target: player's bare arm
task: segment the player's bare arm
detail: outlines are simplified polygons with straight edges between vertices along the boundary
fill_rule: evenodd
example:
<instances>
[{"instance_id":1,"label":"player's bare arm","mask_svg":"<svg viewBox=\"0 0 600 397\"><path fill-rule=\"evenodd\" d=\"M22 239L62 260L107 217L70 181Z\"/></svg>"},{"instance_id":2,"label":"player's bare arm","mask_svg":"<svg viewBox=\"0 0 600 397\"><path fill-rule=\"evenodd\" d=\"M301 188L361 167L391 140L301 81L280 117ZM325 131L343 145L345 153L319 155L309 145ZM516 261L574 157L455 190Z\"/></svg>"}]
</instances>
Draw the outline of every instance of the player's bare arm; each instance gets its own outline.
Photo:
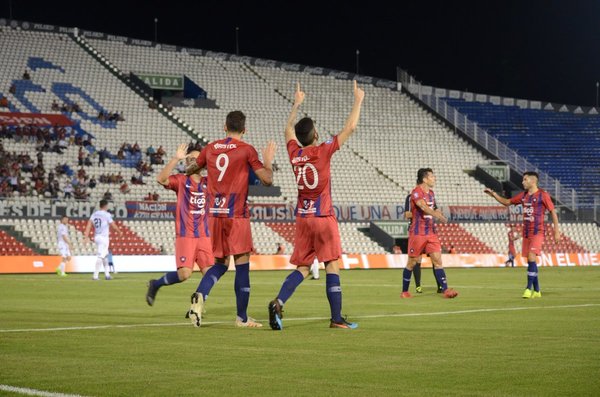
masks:
<instances>
[{"instance_id":1,"label":"player's bare arm","mask_svg":"<svg viewBox=\"0 0 600 397\"><path fill-rule=\"evenodd\" d=\"M487 188L484 190L484 194L485 193L492 197L501 204L505 206L510 206L511 204L510 200L499 195L494 191L491 189Z\"/></svg>"},{"instance_id":2,"label":"player's bare arm","mask_svg":"<svg viewBox=\"0 0 600 397\"><path fill-rule=\"evenodd\" d=\"M122 231L121 230L116 224L117 223L113 222L111 224L110 222L110 227L118 233L119 237L122 237L123 235Z\"/></svg>"},{"instance_id":3,"label":"player's bare arm","mask_svg":"<svg viewBox=\"0 0 600 397\"><path fill-rule=\"evenodd\" d=\"M263 155L263 162L264 168L259 169L255 171L257 176L263 185L267 186L271 186L273 182L273 176L272 165L274 158L277 146L272 140L267 145L262 151Z\"/></svg>"},{"instance_id":4,"label":"player's bare arm","mask_svg":"<svg viewBox=\"0 0 600 397\"><path fill-rule=\"evenodd\" d=\"M444 223L444 224L448 222L447 218L438 210L434 210L430 208L427 204L424 199L421 199L416 202L416 204L424 213L433 217L438 220L442 223Z\"/></svg>"},{"instance_id":5,"label":"player's bare arm","mask_svg":"<svg viewBox=\"0 0 600 397\"><path fill-rule=\"evenodd\" d=\"M92 221L90 220L88 220L84 233L84 239L87 241L91 241L90 237L89 237L92 226Z\"/></svg>"},{"instance_id":6,"label":"player's bare arm","mask_svg":"<svg viewBox=\"0 0 600 397\"><path fill-rule=\"evenodd\" d=\"M410 211L405 211L404 214L404 218L408 220L412 219L412 212Z\"/></svg>"},{"instance_id":7,"label":"player's bare arm","mask_svg":"<svg viewBox=\"0 0 600 397\"><path fill-rule=\"evenodd\" d=\"M167 186L169 182L169 177L174 169L180 161L187 157L187 152L188 144L181 144L178 148L175 155L165 166L157 176L156 179L158 183L164 186Z\"/></svg>"},{"instance_id":8,"label":"player's bare arm","mask_svg":"<svg viewBox=\"0 0 600 397\"><path fill-rule=\"evenodd\" d=\"M554 228L554 238L555 242L559 242L561 239L561 235L559 227L558 218L558 216L555 209L549 212L551 215Z\"/></svg>"},{"instance_id":9,"label":"player's bare arm","mask_svg":"<svg viewBox=\"0 0 600 397\"><path fill-rule=\"evenodd\" d=\"M362 89L357 86L357 82L353 81L354 104L350 113L347 119L344 127L338 135L338 144L341 146L350 136L355 130L357 126L360 115L361 108L365 93Z\"/></svg>"},{"instance_id":10,"label":"player's bare arm","mask_svg":"<svg viewBox=\"0 0 600 397\"><path fill-rule=\"evenodd\" d=\"M305 97L305 93L301 91L300 84L301 83L297 83L296 90L294 97L294 103L291 110L287 123L285 131L285 135L286 143L297 138L295 136L294 125L297 117L297 113L300 106L303 102Z\"/></svg>"}]
</instances>

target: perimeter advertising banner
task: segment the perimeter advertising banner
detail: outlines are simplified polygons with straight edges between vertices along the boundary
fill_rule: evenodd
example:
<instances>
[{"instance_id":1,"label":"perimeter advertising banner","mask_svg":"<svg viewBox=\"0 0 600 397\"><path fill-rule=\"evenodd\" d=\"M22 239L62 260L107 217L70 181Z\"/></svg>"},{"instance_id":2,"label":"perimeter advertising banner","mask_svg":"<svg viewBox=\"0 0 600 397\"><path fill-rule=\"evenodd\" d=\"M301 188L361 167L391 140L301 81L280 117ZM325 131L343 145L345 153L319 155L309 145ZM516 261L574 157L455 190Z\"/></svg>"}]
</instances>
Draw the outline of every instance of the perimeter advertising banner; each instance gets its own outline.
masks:
<instances>
[{"instance_id":1,"label":"perimeter advertising banner","mask_svg":"<svg viewBox=\"0 0 600 397\"><path fill-rule=\"evenodd\" d=\"M5 113L0 113L0 125L17 126L36 126L40 127L45 126L53 126L57 125L62 126L71 126L75 123L65 116L61 114L20 113L14 113L9 112Z\"/></svg>"},{"instance_id":2,"label":"perimeter advertising banner","mask_svg":"<svg viewBox=\"0 0 600 397\"><path fill-rule=\"evenodd\" d=\"M54 273L61 260L60 256L1 256L0 261L0 274L15 273ZM163 272L176 270L175 256L162 256L113 256L115 268L119 273L132 272ZM405 267L408 257L404 255L382 254L378 255L359 255L342 255L342 269L400 269ZM485 254L442 254L445 268L483 268L502 267L507 259L507 255ZM539 261L540 266L559 267L586 266L600 266L600 253L556 253L541 255ZM289 255L256 255L251 257L250 266L251 270L291 270L296 268L289 263ZM96 256L76 256L66 268L66 273L92 273L94 269ZM526 267L527 263L525 259L518 256L515 261L515 266ZM432 267L429 258L423 258L422 267ZM230 263L230 271L234 265Z\"/></svg>"}]
</instances>

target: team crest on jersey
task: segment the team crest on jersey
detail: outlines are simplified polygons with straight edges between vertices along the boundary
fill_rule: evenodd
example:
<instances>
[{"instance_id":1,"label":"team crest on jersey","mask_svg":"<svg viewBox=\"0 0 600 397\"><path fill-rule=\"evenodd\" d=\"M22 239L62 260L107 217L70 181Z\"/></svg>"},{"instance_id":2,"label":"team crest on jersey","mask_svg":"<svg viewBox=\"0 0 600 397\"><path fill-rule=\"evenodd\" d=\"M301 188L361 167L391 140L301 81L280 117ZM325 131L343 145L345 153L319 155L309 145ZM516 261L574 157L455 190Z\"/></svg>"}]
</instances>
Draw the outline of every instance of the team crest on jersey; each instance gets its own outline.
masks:
<instances>
[{"instance_id":1,"label":"team crest on jersey","mask_svg":"<svg viewBox=\"0 0 600 397\"><path fill-rule=\"evenodd\" d=\"M420 195L416 192L412 195L416 198L420 197L418 196Z\"/></svg>"},{"instance_id":2,"label":"team crest on jersey","mask_svg":"<svg viewBox=\"0 0 600 397\"><path fill-rule=\"evenodd\" d=\"M182 263L186 261L186 257L185 256L181 256L180 258L180 262L182 262Z\"/></svg>"},{"instance_id":3,"label":"team crest on jersey","mask_svg":"<svg viewBox=\"0 0 600 397\"><path fill-rule=\"evenodd\" d=\"M414 253L414 249L412 247L410 250L410 253Z\"/></svg>"},{"instance_id":4,"label":"team crest on jersey","mask_svg":"<svg viewBox=\"0 0 600 397\"><path fill-rule=\"evenodd\" d=\"M308 209L312 207L314 202L314 201L306 199L304 199L303 202L303 207L304 209Z\"/></svg>"}]
</instances>

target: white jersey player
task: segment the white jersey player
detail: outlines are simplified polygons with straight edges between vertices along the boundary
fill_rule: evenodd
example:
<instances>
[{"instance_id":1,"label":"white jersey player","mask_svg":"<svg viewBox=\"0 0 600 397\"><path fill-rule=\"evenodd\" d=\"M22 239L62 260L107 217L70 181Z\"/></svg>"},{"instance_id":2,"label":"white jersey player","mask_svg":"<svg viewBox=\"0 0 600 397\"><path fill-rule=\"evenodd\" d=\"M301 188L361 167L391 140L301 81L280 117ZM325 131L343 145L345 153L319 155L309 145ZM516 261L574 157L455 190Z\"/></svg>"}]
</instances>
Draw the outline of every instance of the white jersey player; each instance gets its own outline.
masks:
<instances>
[{"instance_id":1,"label":"white jersey player","mask_svg":"<svg viewBox=\"0 0 600 397\"><path fill-rule=\"evenodd\" d=\"M56 273L60 276L66 276L65 269L66 264L70 262L72 254L70 248L71 245L69 237L69 230L68 225L69 219L67 216L63 216L61 219L57 229L57 236L58 250L61 257L61 262L59 266L56 270Z\"/></svg>"},{"instance_id":2,"label":"white jersey player","mask_svg":"<svg viewBox=\"0 0 600 397\"><path fill-rule=\"evenodd\" d=\"M111 279L109 271L108 260L108 253L110 241L109 236L109 229L112 228L121 236L122 232L113 221L112 216L107 210L108 204L107 200L100 200L100 209L94 212L87 223L84 236L89 239L89 234L93 225L95 232L94 240L97 247L97 258L93 278L94 280L98 280L98 276L101 268L104 267L105 277L106 281Z\"/></svg>"}]
</instances>

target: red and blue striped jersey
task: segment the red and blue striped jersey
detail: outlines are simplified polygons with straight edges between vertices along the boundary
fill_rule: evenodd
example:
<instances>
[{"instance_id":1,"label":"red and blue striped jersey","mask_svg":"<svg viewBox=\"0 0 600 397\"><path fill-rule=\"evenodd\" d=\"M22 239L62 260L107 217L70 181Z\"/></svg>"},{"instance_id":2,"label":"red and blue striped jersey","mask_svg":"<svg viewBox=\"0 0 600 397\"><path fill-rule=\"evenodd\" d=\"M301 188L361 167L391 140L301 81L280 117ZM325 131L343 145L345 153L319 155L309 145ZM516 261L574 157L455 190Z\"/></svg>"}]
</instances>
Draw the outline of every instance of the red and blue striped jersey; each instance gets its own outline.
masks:
<instances>
[{"instance_id":1,"label":"red and blue striped jersey","mask_svg":"<svg viewBox=\"0 0 600 397\"><path fill-rule=\"evenodd\" d=\"M314 217L335 215L333 208L331 193L331 175L330 168L332 155L339 149L338 137L334 137L319 145L315 146L300 147L296 140L288 140L287 147L290 161L292 165L297 184L298 193L297 206L295 210L295 215L302 217Z\"/></svg>"},{"instance_id":2,"label":"red and blue striped jersey","mask_svg":"<svg viewBox=\"0 0 600 397\"><path fill-rule=\"evenodd\" d=\"M416 204L421 199L425 200L427 206L433 210L437 208L435 200L435 194L431 188L426 194L421 187L417 186L412 190L410 198L410 209L412 213L412 219L409 228L409 235L432 235L436 234L436 229L433 217L424 213Z\"/></svg>"},{"instance_id":3,"label":"red and blue striped jersey","mask_svg":"<svg viewBox=\"0 0 600 397\"><path fill-rule=\"evenodd\" d=\"M522 204L523 208L523 228L522 235L525 238L540 234L543 236L545 231L544 223L545 219L545 211L553 211L555 208L550 196L547 192L542 189L538 189L538 191L532 194L525 191L518 194L510 199L510 203L514 205Z\"/></svg>"},{"instance_id":4,"label":"red and blue striped jersey","mask_svg":"<svg viewBox=\"0 0 600 397\"><path fill-rule=\"evenodd\" d=\"M206 207L207 179L203 176L199 182L195 182L191 177L181 174L169 176L168 185L164 186L167 189L175 191L177 195L177 200L175 220L176 234L177 237L210 237Z\"/></svg>"},{"instance_id":5,"label":"red and blue striped jersey","mask_svg":"<svg viewBox=\"0 0 600 397\"><path fill-rule=\"evenodd\" d=\"M249 218L249 209L247 204L250 168L255 171L264 168L263 163L259 160L257 151L253 146L237 139L229 137L209 143L204 147L197 159L197 164L202 168L206 166L208 175L208 209L210 217Z\"/></svg>"}]
</instances>

